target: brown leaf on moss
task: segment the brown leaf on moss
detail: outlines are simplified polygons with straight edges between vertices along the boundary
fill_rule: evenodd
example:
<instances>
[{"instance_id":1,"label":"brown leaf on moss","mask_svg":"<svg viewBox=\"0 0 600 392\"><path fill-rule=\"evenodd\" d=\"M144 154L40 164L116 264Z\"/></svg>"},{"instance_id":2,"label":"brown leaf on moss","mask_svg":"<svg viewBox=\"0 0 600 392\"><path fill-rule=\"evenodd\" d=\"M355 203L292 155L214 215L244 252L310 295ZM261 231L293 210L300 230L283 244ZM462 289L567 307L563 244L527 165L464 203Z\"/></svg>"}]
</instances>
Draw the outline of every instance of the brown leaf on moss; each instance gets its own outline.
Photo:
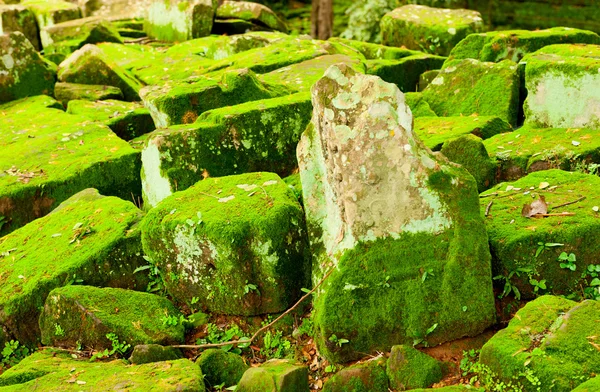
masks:
<instances>
[{"instance_id":1,"label":"brown leaf on moss","mask_svg":"<svg viewBox=\"0 0 600 392\"><path fill-rule=\"evenodd\" d=\"M544 196L540 195L538 199L529 204L525 204L522 209L521 214L523 217L530 218L539 214L548 214L548 207Z\"/></svg>"}]
</instances>

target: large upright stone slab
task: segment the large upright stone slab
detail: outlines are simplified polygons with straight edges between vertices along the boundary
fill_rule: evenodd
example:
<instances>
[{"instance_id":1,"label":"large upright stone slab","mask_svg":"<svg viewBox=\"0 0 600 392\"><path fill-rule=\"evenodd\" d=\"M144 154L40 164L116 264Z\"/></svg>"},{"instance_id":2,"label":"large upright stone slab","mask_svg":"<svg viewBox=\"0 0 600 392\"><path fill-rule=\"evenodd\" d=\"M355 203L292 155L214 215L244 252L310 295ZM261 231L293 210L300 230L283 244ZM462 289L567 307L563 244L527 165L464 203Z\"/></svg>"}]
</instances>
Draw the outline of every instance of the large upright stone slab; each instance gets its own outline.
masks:
<instances>
[{"instance_id":1,"label":"large upright stone slab","mask_svg":"<svg viewBox=\"0 0 600 392\"><path fill-rule=\"evenodd\" d=\"M21 4L31 10L35 15L40 33L40 39L43 48L52 43L44 29L44 28L59 23L81 18L81 9L75 4L61 0L22 0Z\"/></svg>"},{"instance_id":2,"label":"large upright stone slab","mask_svg":"<svg viewBox=\"0 0 600 392\"><path fill-rule=\"evenodd\" d=\"M20 5L1 5L4 3L0 3L0 35L17 31L22 32L37 50L41 50L41 46L39 38L39 32L35 16L29 9Z\"/></svg>"},{"instance_id":3,"label":"large upright stone slab","mask_svg":"<svg viewBox=\"0 0 600 392\"><path fill-rule=\"evenodd\" d=\"M387 351L394 344L426 340L433 344L480 332L495 321L491 280L490 257L484 225L479 215L477 191L474 179L461 168L452 165L442 157L434 156L413 133L412 116L400 90L376 77L359 74L344 66L332 66L312 88L313 120L297 147L309 236L313 253L313 283L317 282L334 268L317 295L314 306L314 319L320 351L332 361L346 361L376 350Z\"/></svg>"},{"instance_id":4,"label":"large upright stone slab","mask_svg":"<svg viewBox=\"0 0 600 392\"><path fill-rule=\"evenodd\" d=\"M189 1L177 0L155 0L148 6L145 24L145 31L150 37L165 41L175 42L180 41L184 41L209 35L212 29L214 13L218 2L211 0L193 0Z\"/></svg>"},{"instance_id":5,"label":"large upright stone slab","mask_svg":"<svg viewBox=\"0 0 600 392\"><path fill-rule=\"evenodd\" d=\"M5 35L0 35L0 104L6 102L30 96L45 94L52 95L56 76L56 72L53 66L43 59L24 35L19 32L13 32Z\"/></svg>"},{"instance_id":6,"label":"large upright stone slab","mask_svg":"<svg viewBox=\"0 0 600 392\"><path fill-rule=\"evenodd\" d=\"M243 1L232 1L226 0L221 2L218 8L217 8L215 16L220 19L238 19L255 23L266 27L275 31L279 31L287 33L287 27L284 21L279 18L271 9L259 3Z\"/></svg>"}]
</instances>

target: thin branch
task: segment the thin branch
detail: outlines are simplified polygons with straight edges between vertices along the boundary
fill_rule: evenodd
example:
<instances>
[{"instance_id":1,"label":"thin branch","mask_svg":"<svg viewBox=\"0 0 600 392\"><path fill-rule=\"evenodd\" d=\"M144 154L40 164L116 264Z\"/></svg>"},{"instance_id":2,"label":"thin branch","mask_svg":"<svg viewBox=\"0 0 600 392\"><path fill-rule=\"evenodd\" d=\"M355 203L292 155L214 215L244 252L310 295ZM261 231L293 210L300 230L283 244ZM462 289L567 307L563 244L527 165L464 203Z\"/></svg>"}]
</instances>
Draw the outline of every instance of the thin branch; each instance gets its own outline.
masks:
<instances>
[{"instance_id":1,"label":"thin branch","mask_svg":"<svg viewBox=\"0 0 600 392\"><path fill-rule=\"evenodd\" d=\"M536 214L529 217L531 218L539 218L555 216L573 216L576 214L574 213L564 212L562 213L552 213L540 214Z\"/></svg>"},{"instance_id":2,"label":"thin branch","mask_svg":"<svg viewBox=\"0 0 600 392\"><path fill-rule=\"evenodd\" d=\"M307 293L303 296L291 307L271 322L258 330L248 339L240 339L226 342L195 345L172 345L169 347L192 349L201 349L221 347L229 345L246 344L250 344L263 332L271 327L299 306L303 301L314 293L331 274L335 269L333 266L314 287Z\"/></svg>"},{"instance_id":3,"label":"thin branch","mask_svg":"<svg viewBox=\"0 0 600 392\"><path fill-rule=\"evenodd\" d=\"M485 216L488 217L491 208L493 204L493 200L491 201L490 201L486 208L485 213L484 217Z\"/></svg>"},{"instance_id":4,"label":"thin branch","mask_svg":"<svg viewBox=\"0 0 600 392\"><path fill-rule=\"evenodd\" d=\"M582 201L587 198L584 196L583 196L578 199L573 201L564 203L556 206L552 207L552 210L566 206L577 203L578 202Z\"/></svg>"}]
</instances>

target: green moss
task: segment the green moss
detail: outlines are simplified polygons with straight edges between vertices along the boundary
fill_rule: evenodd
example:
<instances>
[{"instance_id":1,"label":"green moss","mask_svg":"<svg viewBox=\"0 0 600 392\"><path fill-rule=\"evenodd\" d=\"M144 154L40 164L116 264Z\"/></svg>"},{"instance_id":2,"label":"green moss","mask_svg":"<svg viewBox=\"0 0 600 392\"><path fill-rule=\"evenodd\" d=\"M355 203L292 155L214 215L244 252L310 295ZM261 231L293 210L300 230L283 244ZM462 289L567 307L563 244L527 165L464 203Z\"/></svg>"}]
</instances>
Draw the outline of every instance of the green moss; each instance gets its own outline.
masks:
<instances>
[{"instance_id":1,"label":"green moss","mask_svg":"<svg viewBox=\"0 0 600 392\"><path fill-rule=\"evenodd\" d=\"M55 86L55 98L62 103L62 105L66 108L70 100L79 100L96 101L112 99L123 100L123 95L120 89L116 87L101 85L73 84L74 83L57 83Z\"/></svg>"},{"instance_id":2,"label":"green moss","mask_svg":"<svg viewBox=\"0 0 600 392\"><path fill-rule=\"evenodd\" d=\"M0 231L1 235L7 233L34 219L46 214L63 201L80 190L91 187L97 188L102 194L119 196L129 201L132 194L140 196L141 186L139 176L141 163L140 154L115 135L108 127L91 122L84 117L71 115L47 106L61 105L47 97L40 96L0 105L3 126L0 130L0 149L11 154L0 154L0 171L11 173L0 178L0 214L8 221Z\"/></svg>"},{"instance_id":3,"label":"green moss","mask_svg":"<svg viewBox=\"0 0 600 392\"><path fill-rule=\"evenodd\" d=\"M201 369L206 381L210 385L223 385L229 387L238 384L244 373L249 367L239 355L218 349L208 349L203 352L197 362Z\"/></svg>"},{"instance_id":4,"label":"green moss","mask_svg":"<svg viewBox=\"0 0 600 392\"><path fill-rule=\"evenodd\" d=\"M0 34L5 34L16 31L22 32L31 43L36 50L40 50L41 46L37 24L34 14L28 9L19 5L14 5L12 6L0 7Z\"/></svg>"},{"instance_id":5,"label":"green moss","mask_svg":"<svg viewBox=\"0 0 600 392\"><path fill-rule=\"evenodd\" d=\"M497 63L485 63L470 59L465 59L443 69L440 73L423 92L423 96L439 116L455 116L477 114L481 116L497 116L514 126L517 124L519 110L520 80L519 72L515 63L508 60Z\"/></svg>"},{"instance_id":6,"label":"green moss","mask_svg":"<svg viewBox=\"0 0 600 392\"><path fill-rule=\"evenodd\" d=\"M599 390L600 390L600 378L596 376L596 377L592 378L589 380L581 384L572 391L573 392L593 392Z\"/></svg>"},{"instance_id":7,"label":"green moss","mask_svg":"<svg viewBox=\"0 0 600 392\"><path fill-rule=\"evenodd\" d=\"M147 391L151 390L170 391L197 391L201 392L205 390L201 371L197 365L186 359L138 365L127 365L124 361L100 362L93 363L86 359L78 360L73 359L70 354L50 349L37 352L24 360L18 365L0 375L0 385L4 386L3 391L42 390L78 391L86 387L102 390L110 390L122 388L125 384L130 391ZM72 383L66 381L73 379Z\"/></svg>"},{"instance_id":8,"label":"green moss","mask_svg":"<svg viewBox=\"0 0 600 392\"><path fill-rule=\"evenodd\" d=\"M385 368L386 362L384 359L381 358L344 368L327 381L323 387L323 392L388 392L388 379Z\"/></svg>"},{"instance_id":9,"label":"green moss","mask_svg":"<svg viewBox=\"0 0 600 392\"><path fill-rule=\"evenodd\" d=\"M420 75L419 80L418 89L419 91L423 91L439 74L440 70L432 70L424 72Z\"/></svg>"},{"instance_id":10,"label":"green moss","mask_svg":"<svg viewBox=\"0 0 600 392\"><path fill-rule=\"evenodd\" d=\"M452 162L459 164L469 172L475 179L477 183L478 191L482 192L495 184L496 180L497 165L490 157L480 137L469 134L444 142L440 152Z\"/></svg>"},{"instance_id":11,"label":"green moss","mask_svg":"<svg viewBox=\"0 0 600 392\"><path fill-rule=\"evenodd\" d=\"M428 387L438 382L442 379L442 370L438 361L426 354L422 353L411 346L405 345L393 346L389 357L387 361L386 371L390 382L390 388L400 390Z\"/></svg>"},{"instance_id":12,"label":"green moss","mask_svg":"<svg viewBox=\"0 0 600 392\"><path fill-rule=\"evenodd\" d=\"M279 18L274 12L264 5L250 2L244 2L224 1L217 9L214 17L221 19L240 19L248 21L257 22L268 27L268 28L286 33L288 31L284 21Z\"/></svg>"},{"instance_id":13,"label":"green moss","mask_svg":"<svg viewBox=\"0 0 600 392\"><path fill-rule=\"evenodd\" d=\"M199 299L198 304L212 312L226 314L251 315L283 311L300 296L302 287L306 287L309 273L303 212L292 192L274 173L252 173L243 175L204 179L185 191L173 194L149 212L142 229L144 249L161 271L168 291L177 301L189 304L193 297Z\"/></svg>"},{"instance_id":14,"label":"green moss","mask_svg":"<svg viewBox=\"0 0 600 392\"><path fill-rule=\"evenodd\" d=\"M183 357L182 353L180 349L168 346L163 346L156 344L146 344L144 345L139 345L135 346L129 360L133 364L138 365L148 363L175 360L179 359Z\"/></svg>"},{"instance_id":15,"label":"green moss","mask_svg":"<svg viewBox=\"0 0 600 392\"><path fill-rule=\"evenodd\" d=\"M299 366L290 361L284 360L270 360L258 367L252 367L245 372L236 389L237 392L281 391L292 392L304 392L308 390L308 369L303 366Z\"/></svg>"},{"instance_id":16,"label":"green moss","mask_svg":"<svg viewBox=\"0 0 600 392\"><path fill-rule=\"evenodd\" d=\"M595 195L600 185L600 180L597 176L553 170L533 172L522 179L509 183L503 183L483 193L486 197L481 199L482 210L493 201L488 215L485 219L492 253L494 275L506 276L519 268L528 269L530 273L514 274L511 278L511 284L517 287L523 298L530 298L535 295L529 279L546 280L547 292L557 294L581 293L580 285L587 286L586 280L582 278L582 271L586 270L589 264L597 264L600 247L594 234L599 227L597 221L598 214L592 210L597 202ZM573 216L557 216L540 219L526 218L520 215L523 205L532 203L539 196L544 196L550 213L572 212ZM561 268L558 259L561 252L573 253L577 256L576 272ZM540 243L560 243L565 245L545 249L535 257ZM587 197L574 204L558 209L552 207L579 199L582 195ZM550 185L540 190L540 184L546 182Z\"/></svg>"},{"instance_id":17,"label":"green moss","mask_svg":"<svg viewBox=\"0 0 600 392\"><path fill-rule=\"evenodd\" d=\"M417 54L396 60L366 60L367 74L378 76L387 82L394 83L404 92L413 92L417 90L420 75L425 72L434 69L440 68L446 58L425 54Z\"/></svg>"},{"instance_id":18,"label":"green moss","mask_svg":"<svg viewBox=\"0 0 600 392\"><path fill-rule=\"evenodd\" d=\"M404 93L406 104L410 107L412 114L413 118L422 117L436 117L435 113L424 99L422 93L410 92Z\"/></svg>"},{"instance_id":19,"label":"green moss","mask_svg":"<svg viewBox=\"0 0 600 392\"><path fill-rule=\"evenodd\" d=\"M54 25L59 23L81 18L81 9L73 3L61 0L24 0L19 3L31 10L35 15L40 33L41 44L44 48L53 42L43 28Z\"/></svg>"},{"instance_id":20,"label":"green moss","mask_svg":"<svg viewBox=\"0 0 600 392\"><path fill-rule=\"evenodd\" d=\"M543 296L529 303L517 313L506 329L500 331L482 347L480 361L491 368L502 381L519 380L525 392L542 390L570 391L594 375L600 365L600 358L596 346L600 330L597 320L600 313L600 303L596 301L586 301L578 304L559 297Z\"/></svg>"},{"instance_id":21,"label":"green moss","mask_svg":"<svg viewBox=\"0 0 600 392\"><path fill-rule=\"evenodd\" d=\"M86 284L93 285L144 289L146 280L143 274L133 274L134 268L146 264L141 255L140 232L137 226L142 214L134 205L114 197L100 197L96 191L76 196L77 200L69 201L55 212L34 221L22 228L0 239L0 323L16 339L25 344L34 344L39 337L38 317L47 295L52 289L66 285L72 280L81 279Z\"/></svg>"},{"instance_id":22,"label":"green moss","mask_svg":"<svg viewBox=\"0 0 600 392\"><path fill-rule=\"evenodd\" d=\"M420 52L403 48L382 45L337 37L331 37L329 41L343 44L354 48L360 52L367 60L375 60L379 59L390 60L398 60L406 57L423 54Z\"/></svg>"},{"instance_id":23,"label":"green moss","mask_svg":"<svg viewBox=\"0 0 600 392\"><path fill-rule=\"evenodd\" d=\"M435 151L439 151L444 143L452 140L464 135L472 134L486 140L494 135L512 131L512 127L508 123L497 117L485 116L480 117L476 116L469 116L467 117L420 117L415 119L414 124L414 130L427 147Z\"/></svg>"},{"instance_id":24,"label":"green moss","mask_svg":"<svg viewBox=\"0 0 600 392\"><path fill-rule=\"evenodd\" d=\"M174 42L184 41L209 35L213 24L213 17L217 3L194 2L192 3L186 1L176 2L177 3L156 1L147 7L147 14L144 24L144 31L151 37L161 41Z\"/></svg>"},{"instance_id":25,"label":"green moss","mask_svg":"<svg viewBox=\"0 0 600 392\"><path fill-rule=\"evenodd\" d=\"M284 178L283 180L293 192L296 196L301 205L302 203L302 188L300 175L301 174L297 173Z\"/></svg>"},{"instance_id":26,"label":"green moss","mask_svg":"<svg viewBox=\"0 0 600 392\"><path fill-rule=\"evenodd\" d=\"M151 294L116 288L99 288L88 286L71 285L54 289L49 293L39 320L42 344L48 346L76 348L78 344L85 349L103 350L112 348L112 342L105 336L110 333L116 334L120 341L125 341L132 346L143 344L181 344L184 340L184 327L180 319L182 315L166 298ZM59 325L62 333L56 334Z\"/></svg>"}]
</instances>

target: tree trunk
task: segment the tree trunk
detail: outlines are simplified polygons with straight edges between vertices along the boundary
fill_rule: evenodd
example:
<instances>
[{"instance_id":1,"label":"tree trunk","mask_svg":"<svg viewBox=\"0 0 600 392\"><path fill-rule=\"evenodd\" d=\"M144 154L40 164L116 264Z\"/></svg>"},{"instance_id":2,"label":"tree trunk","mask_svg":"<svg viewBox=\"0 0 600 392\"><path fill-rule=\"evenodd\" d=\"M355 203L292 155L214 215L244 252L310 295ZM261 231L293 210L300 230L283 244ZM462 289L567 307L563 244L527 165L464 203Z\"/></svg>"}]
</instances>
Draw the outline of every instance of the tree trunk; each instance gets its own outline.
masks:
<instances>
[{"instance_id":1,"label":"tree trunk","mask_svg":"<svg viewBox=\"0 0 600 392\"><path fill-rule=\"evenodd\" d=\"M326 40L332 36L333 26L333 0L312 0L311 25L311 35L317 39Z\"/></svg>"}]
</instances>

